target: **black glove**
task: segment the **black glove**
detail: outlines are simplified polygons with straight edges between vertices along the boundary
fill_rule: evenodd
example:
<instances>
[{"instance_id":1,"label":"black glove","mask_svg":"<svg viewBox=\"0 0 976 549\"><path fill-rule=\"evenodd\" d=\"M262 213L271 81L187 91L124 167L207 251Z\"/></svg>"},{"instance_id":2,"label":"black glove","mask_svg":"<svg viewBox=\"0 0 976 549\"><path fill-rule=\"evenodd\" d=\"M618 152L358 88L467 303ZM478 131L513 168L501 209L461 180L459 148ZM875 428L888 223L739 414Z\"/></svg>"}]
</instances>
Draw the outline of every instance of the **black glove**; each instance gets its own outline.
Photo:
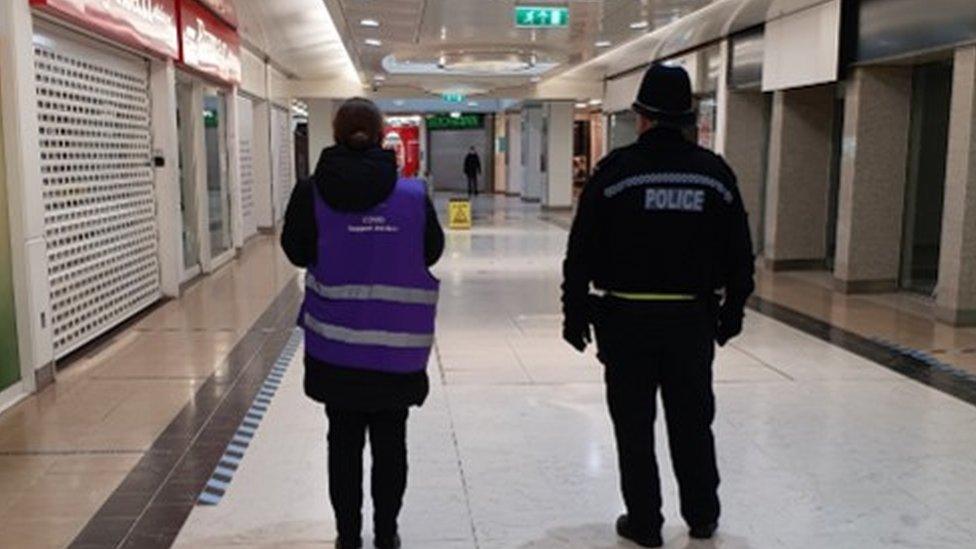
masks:
<instances>
[{"instance_id":1,"label":"black glove","mask_svg":"<svg viewBox=\"0 0 976 549\"><path fill-rule=\"evenodd\" d=\"M723 306L719 311L716 329L716 341L720 346L724 346L728 341L741 334L743 327L743 323L744 311L738 307Z\"/></svg>"},{"instance_id":2,"label":"black glove","mask_svg":"<svg viewBox=\"0 0 976 549\"><path fill-rule=\"evenodd\" d=\"M563 339L579 352L584 352L593 339L591 329L590 322L584 319L567 317L564 321L563 328Z\"/></svg>"}]
</instances>

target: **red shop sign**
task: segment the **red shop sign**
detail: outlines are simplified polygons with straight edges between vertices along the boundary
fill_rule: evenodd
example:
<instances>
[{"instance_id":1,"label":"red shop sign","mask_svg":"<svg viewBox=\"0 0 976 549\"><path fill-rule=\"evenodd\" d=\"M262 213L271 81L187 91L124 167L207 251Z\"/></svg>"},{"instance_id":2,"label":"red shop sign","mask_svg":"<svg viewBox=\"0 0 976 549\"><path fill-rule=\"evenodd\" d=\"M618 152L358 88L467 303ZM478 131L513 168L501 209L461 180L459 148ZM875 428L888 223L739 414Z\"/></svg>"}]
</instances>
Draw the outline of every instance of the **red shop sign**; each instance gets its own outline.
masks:
<instances>
[{"instance_id":1,"label":"red shop sign","mask_svg":"<svg viewBox=\"0 0 976 549\"><path fill-rule=\"evenodd\" d=\"M99 33L128 46L146 50L167 57L178 58L179 50L175 0L30 0L31 5L87 29Z\"/></svg>"},{"instance_id":2,"label":"red shop sign","mask_svg":"<svg viewBox=\"0 0 976 549\"><path fill-rule=\"evenodd\" d=\"M241 42L236 30L229 26L204 7L194 0L180 0L181 60L187 67L228 84L240 84L242 75L241 56Z\"/></svg>"},{"instance_id":3,"label":"red shop sign","mask_svg":"<svg viewBox=\"0 0 976 549\"><path fill-rule=\"evenodd\" d=\"M217 15L232 27L237 28L239 25L239 21L236 9L231 0L201 0L199 1L208 7Z\"/></svg>"}]
</instances>

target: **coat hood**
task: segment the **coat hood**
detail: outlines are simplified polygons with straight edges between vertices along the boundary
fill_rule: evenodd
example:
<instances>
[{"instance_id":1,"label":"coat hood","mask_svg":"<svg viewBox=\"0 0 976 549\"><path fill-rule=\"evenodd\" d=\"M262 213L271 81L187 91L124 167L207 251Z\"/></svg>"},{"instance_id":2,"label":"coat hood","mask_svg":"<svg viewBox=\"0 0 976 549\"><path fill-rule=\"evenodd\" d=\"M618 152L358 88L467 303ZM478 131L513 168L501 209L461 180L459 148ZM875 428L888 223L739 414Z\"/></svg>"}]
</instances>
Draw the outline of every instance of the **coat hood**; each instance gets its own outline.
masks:
<instances>
[{"instance_id":1,"label":"coat hood","mask_svg":"<svg viewBox=\"0 0 976 549\"><path fill-rule=\"evenodd\" d=\"M312 177L316 188L328 206L338 211L353 212L365 211L374 207L386 200L393 192L398 178L396 157L394 152L376 147L365 150L354 150L341 145L337 145L324 150Z\"/></svg>"}]
</instances>

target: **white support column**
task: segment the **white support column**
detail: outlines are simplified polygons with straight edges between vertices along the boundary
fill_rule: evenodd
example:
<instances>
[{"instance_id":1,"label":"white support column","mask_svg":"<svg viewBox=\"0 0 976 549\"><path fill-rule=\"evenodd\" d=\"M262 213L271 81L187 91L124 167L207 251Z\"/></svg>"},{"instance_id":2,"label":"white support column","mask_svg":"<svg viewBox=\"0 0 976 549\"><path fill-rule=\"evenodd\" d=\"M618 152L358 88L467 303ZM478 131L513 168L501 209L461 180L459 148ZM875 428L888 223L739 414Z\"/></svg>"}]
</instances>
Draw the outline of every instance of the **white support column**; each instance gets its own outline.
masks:
<instances>
[{"instance_id":1,"label":"white support column","mask_svg":"<svg viewBox=\"0 0 976 549\"><path fill-rule=\"evenodd\" d=\"M226 97L227 121L228 177L228 186L230 195L232 244L235 249L242 249L244 242L244 225L241 190L240 157L240 134L238 100L237 102L238 89L235 85Z\"/></svg>"},{"instance_id":2,"label":"white support column","mask_svg":"<svg viewBox=\"0 0 976 549\"><path fill-rule=\"evenodd\" d=\"M44 211L40 165L39 136L33 46L33 23L28 1L0 2L0 93L2 99L4 139L16 313L23 385L31 393L54 379L53 340L50 319L50 290L44 222Z\"/></svg>"},{"instance_id":3,"label":"white support column","mask_svg":"<svg viewBox=\"0 0 976 549\"><path fill-rule=\"evenodd\" d=\"M573 198L573 148L574 126L574 103L567 101L549 102L546 107L548 123L548 131L545 145L548 167L545 192L542 198L544 208L554 210L571 209Z\"/></svg>"},{"instance_id":4,"label":"white support column","mask_svg":"<svg viewBox=\"0 0 976 549\"><path fill-rule=\"evenodd\" d=\"M946 190L945 194L937 296L937 314L940 320L962 326L976 326L976 46L967 46L957 49L955 56L947 162Z\"/></svg>"},{"instance_id":5,"label":"white support column","mask_svg":"<svg viewBox=\"0 0 976 549\"><path fill-rule=\"evenodd\" d=\"M523 145L522 124L522 112L508 114L508 131L509 141L508 164L508 179L507 194L511 196L520 196L524 181L524 177L522 161L523 157L522 150Z\"/></svg>"},{"instance_id":6,"label":"white support column","mask_svg":"<svg viewBox=\"0 0 976 549\"><path fill-rule=\"evenodd\" d=\"M545 124L545 114L541 106L535 105L524 108L525 126L523 133L523 153L526 159L526 163L523 167L522 200L528 202L540 202L542 197L543 177L542 164L544 153L543 125Z\"/></svg>"},{"instance_id":7,"label":"white support column","mask_svg":"<svg viewBox=\"0 0 976 549\"><path fill-rule=\"evenodd\" d=\"M163 61L155 60L151 64L151 76L150 89L152 105L152 132L154 156L163 159L163 165L155 168L155 187L157 202L157 221L158 225L161 286L163 295L167 297L178 297L180 293L181 274L183 265L182 246L182 226L179 154L179 137L176 117L177 109L175 65L172 60Z\"/></svg>"},{"instance_id":8,"label":"white support column","mask_svg":"<svg viewBox=\"0 0 976 549\"><path fill-rule=\"evenodd\" d=\"M255 216L257 227L262 230L268 231L274 228L272 189L271 130L271 104L269 100L254 101L254 132L253 155Z\"/></svg>"},{"instance_id":9,"label":"white support column","mask_svg":"<svg viewBox=\"0 0 976 549\"><path fill-rule=\"evenodd\" d=\"M322 150L334 144L333 120L335 103L331 100L325 99L311 99L307 101L309 111L308 130L309 162L313 171L319 159Z\"/></svg>"}]
</instances>

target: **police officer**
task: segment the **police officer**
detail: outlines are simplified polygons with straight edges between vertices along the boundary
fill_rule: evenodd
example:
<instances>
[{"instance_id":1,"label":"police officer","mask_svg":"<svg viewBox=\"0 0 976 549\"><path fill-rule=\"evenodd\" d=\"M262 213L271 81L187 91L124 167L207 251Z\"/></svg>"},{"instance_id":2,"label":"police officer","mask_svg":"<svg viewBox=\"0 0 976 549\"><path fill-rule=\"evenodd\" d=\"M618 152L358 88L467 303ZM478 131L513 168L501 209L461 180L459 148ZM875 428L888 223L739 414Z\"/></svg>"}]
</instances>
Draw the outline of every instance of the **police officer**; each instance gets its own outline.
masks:
<instances>
[{"instance_id":1,"label":"police officer","mask_svg":"<svg viewBox=\"0 0 976 549\"><path fill-rule=\"evenodd\" d=\"M696 120L689 77L684 69L657 65L648 69L633 107L639 118L637 143L613 151L601 162L583 192L571 233L563 273L564 339L582 353L591 341L591 326L595 327L598 355L605 368L607 400L616 435L622 494L627 512L615 524L619 535L646 547L661 547L661 494L654 449L654 430L657 391L661 391L673 465L679 486L681 511L693 538L710 539L718 526L720 506L717 492L719 481L711 426L715 411L711 372L715 342L722 346L741 332L746 300L753 290L754 260L746 215L733 172L721 158L686 139L686 131Z\"/></svg>"}]
</instances>

